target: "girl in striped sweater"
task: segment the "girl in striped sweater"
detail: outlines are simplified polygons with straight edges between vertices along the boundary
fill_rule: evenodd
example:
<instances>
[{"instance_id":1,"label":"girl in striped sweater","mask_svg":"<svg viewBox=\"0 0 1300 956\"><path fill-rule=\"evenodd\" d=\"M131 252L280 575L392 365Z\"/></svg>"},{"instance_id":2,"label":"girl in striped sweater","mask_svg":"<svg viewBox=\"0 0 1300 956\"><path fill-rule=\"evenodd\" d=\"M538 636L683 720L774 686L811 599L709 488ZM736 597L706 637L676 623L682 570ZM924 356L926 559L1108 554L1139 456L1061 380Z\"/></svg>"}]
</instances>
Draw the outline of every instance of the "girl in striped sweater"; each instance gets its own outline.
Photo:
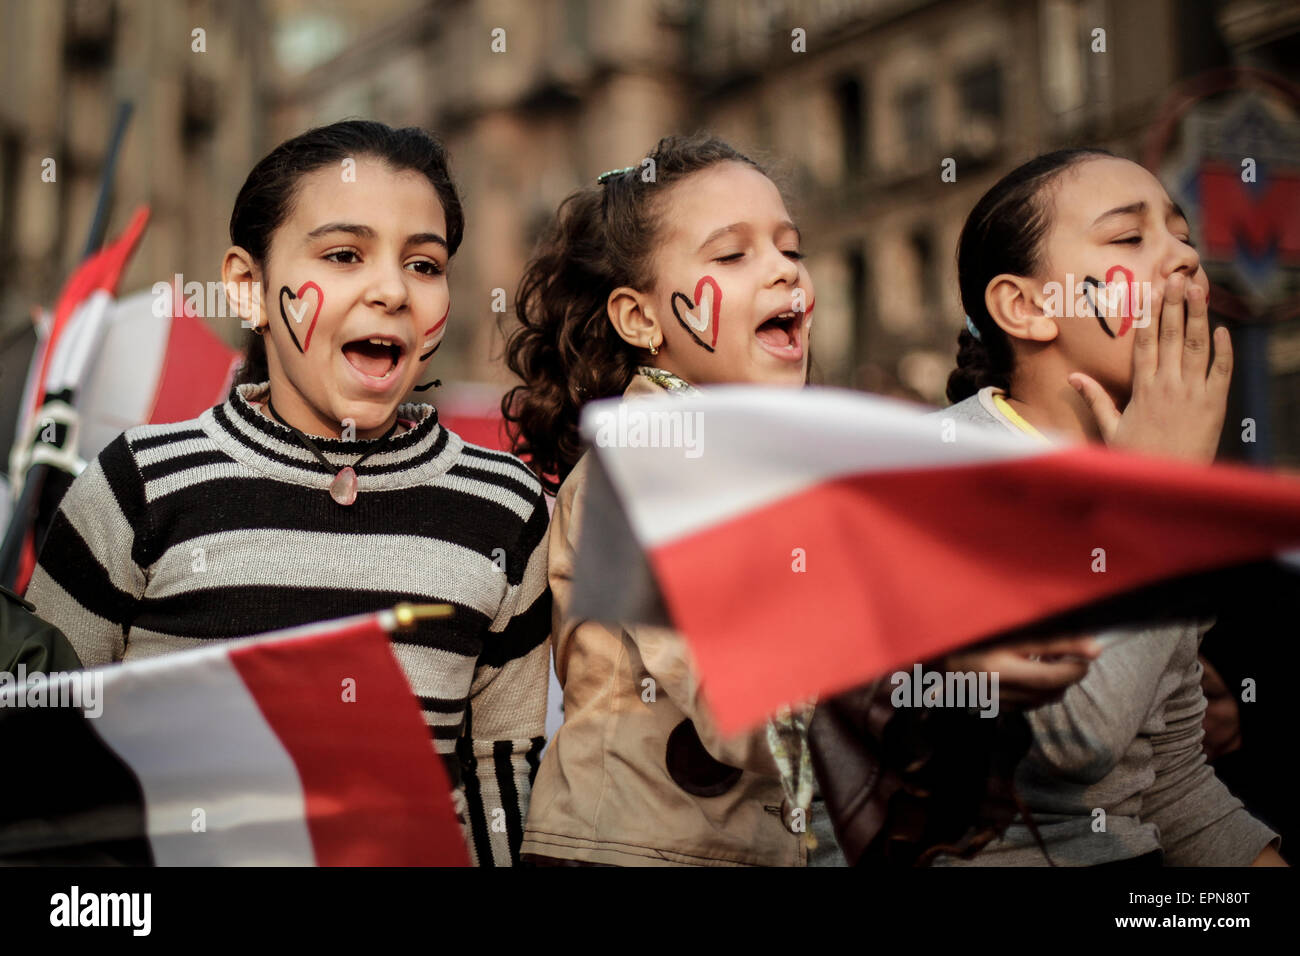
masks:
<instances>
[{"instance_id":1,"label":"girl in striped sweater","mask_svg":"<svg viewBox=\"0 0 1300 956\"><path fill-rule=\"evenodd\" d=\"M280 145L253 168L235 203L222 275L230 302L265 345L266 378L245 371L226 401L189 422L132 428L110 444L72 485L53 520L27 594L42 616L65 632L86 666L143 658L412 601L450 603L455 616L401 634L393 648L422 707L433 745L449 768L474 859L481 865L508 864L518 858L528 797L543 740L550 613L545 546L547 510L539 481L513 456L468 444L440 424L433 406L403 402L441 342L450 308L447 267L462 238L464 220L443 147L422 131L346 121L310 131Z\"/></svg>"}]
</instances>

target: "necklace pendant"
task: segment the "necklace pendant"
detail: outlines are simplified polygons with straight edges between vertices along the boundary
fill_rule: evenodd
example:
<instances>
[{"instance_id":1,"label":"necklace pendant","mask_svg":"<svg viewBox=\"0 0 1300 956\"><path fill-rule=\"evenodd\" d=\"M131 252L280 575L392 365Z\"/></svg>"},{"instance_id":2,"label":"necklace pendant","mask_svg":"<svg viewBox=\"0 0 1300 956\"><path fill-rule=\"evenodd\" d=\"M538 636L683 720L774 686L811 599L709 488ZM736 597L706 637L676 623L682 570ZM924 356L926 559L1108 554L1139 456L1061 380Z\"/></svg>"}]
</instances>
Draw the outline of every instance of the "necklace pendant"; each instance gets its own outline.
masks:
<instances>
[{"instance_id":1,"label":"necklace pendant","mask_svg":"<svg viewBox=\"0 0 1300 956\"><path fill-rule=\"evenodd\" d=\"M332 498L336 503L346 506L352 505L356 501L358 486L358 482L356 474L353 468L345 465L336 475L331 483L329 491Z\"/></svg>"}]
</instances>

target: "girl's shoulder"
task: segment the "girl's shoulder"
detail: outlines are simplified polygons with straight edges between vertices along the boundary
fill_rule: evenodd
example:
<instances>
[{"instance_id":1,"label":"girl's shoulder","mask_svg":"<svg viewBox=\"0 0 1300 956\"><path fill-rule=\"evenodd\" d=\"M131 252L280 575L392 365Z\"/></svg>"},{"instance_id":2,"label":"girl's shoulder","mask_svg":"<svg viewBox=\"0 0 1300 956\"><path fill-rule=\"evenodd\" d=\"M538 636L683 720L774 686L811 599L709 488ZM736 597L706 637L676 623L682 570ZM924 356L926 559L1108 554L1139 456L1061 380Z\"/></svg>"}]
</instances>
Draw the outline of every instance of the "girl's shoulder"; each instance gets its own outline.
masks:
<instances>
[{"instance_id":1,"label":"girl's shoulder","mask_svg":"<svg viewBox=\"0 0 1300 956\"><path fill-rule=\"evenodd\" d=\"M509 483L527 494L530 499L539 499L543 497L542 485L527 464L511 453L471 443L444 426L450 439L460 444L459 459L464 467Z\"/></svg>"},{"instance_id":2,"label":"girl's shoulder","mask_svg":"<svg viewBox=\"0 0 1300 956\"><path fill-rule=\"evenodd\" d=\"M985 424L1003 424L1002 419L993 403L993 397L998 391L989 385L978 392L933 414L957 420Z\"/></svg>"},{"instance_id":3,"label":"girl's shoulder","mask_svg":"<svg viewBox=\"0 0 1300 956\"><path fill-rule=\"evenodd\" d=\"M215 445L204 426L205 418L211 415L210 409L198 417L180 422L136 425L123 431L117 440L111 443L100 452L100 456L126 455L138 461L141 457L150 458L167 457L171 454L200 450L194 443ZM184 448L177 447L186 442Z\"/></svg>"}]
</instances>

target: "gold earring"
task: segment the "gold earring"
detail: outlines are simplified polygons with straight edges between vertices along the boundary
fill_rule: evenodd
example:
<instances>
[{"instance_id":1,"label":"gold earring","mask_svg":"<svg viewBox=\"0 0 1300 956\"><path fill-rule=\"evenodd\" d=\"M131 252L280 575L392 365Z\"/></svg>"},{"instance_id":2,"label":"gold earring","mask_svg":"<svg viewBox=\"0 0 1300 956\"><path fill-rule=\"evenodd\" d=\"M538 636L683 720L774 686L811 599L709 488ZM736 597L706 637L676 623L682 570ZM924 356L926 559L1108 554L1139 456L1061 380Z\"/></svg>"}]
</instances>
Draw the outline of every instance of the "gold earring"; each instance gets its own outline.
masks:
<instances>
[{"instance_id":1,"label":"gold earring","mask_svg":"<svg viewBox=\"0 0 1300 956\"><path fill-rule=\"evenodd\" d=\"M654 343L652 342L649 347L649 353L653 356L658 354L658 349Z\"/></svg>"}]
</instances>

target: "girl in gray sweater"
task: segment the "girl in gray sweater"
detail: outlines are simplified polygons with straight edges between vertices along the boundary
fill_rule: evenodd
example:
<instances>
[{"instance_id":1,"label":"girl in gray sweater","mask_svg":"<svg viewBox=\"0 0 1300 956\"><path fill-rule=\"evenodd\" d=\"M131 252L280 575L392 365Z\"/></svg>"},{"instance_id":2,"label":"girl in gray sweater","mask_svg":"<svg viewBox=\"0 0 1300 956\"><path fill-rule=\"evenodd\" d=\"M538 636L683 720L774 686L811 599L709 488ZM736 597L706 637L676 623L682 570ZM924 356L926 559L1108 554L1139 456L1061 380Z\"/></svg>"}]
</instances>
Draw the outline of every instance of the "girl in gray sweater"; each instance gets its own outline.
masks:
<instances>
[{"instance_id":1,"label":"girl in gray sweater","mask_svg":"<svg viewBox=\"0 0 1300 956\"><path fill-rule=\"evenodd\" d=\"M1233 353L1226 329L1209 330L1208 281L1190 240L1188 222L1155 177L1138 165L1099 150L1065 150L1037 157L1008 174L981 199L966 221L958 249L959 290L968 316L947 395L955 404L941 413L961 427L1007 428L1030 441L1101 441L1111 446L1207 463L1213 460L1224 418ZM1141 864L1200 865L1283 865L1276 834L1249 814L1215 776L1200 749L1204 709L1198 648L1209 621L1191 621L1097 636L1108 648L1060 701L1027 712L1035 742L1017 770L1016 787L1043 844L1022 818L971 861L941 858L948 865Z\"/></svg>"}]
</instances>

